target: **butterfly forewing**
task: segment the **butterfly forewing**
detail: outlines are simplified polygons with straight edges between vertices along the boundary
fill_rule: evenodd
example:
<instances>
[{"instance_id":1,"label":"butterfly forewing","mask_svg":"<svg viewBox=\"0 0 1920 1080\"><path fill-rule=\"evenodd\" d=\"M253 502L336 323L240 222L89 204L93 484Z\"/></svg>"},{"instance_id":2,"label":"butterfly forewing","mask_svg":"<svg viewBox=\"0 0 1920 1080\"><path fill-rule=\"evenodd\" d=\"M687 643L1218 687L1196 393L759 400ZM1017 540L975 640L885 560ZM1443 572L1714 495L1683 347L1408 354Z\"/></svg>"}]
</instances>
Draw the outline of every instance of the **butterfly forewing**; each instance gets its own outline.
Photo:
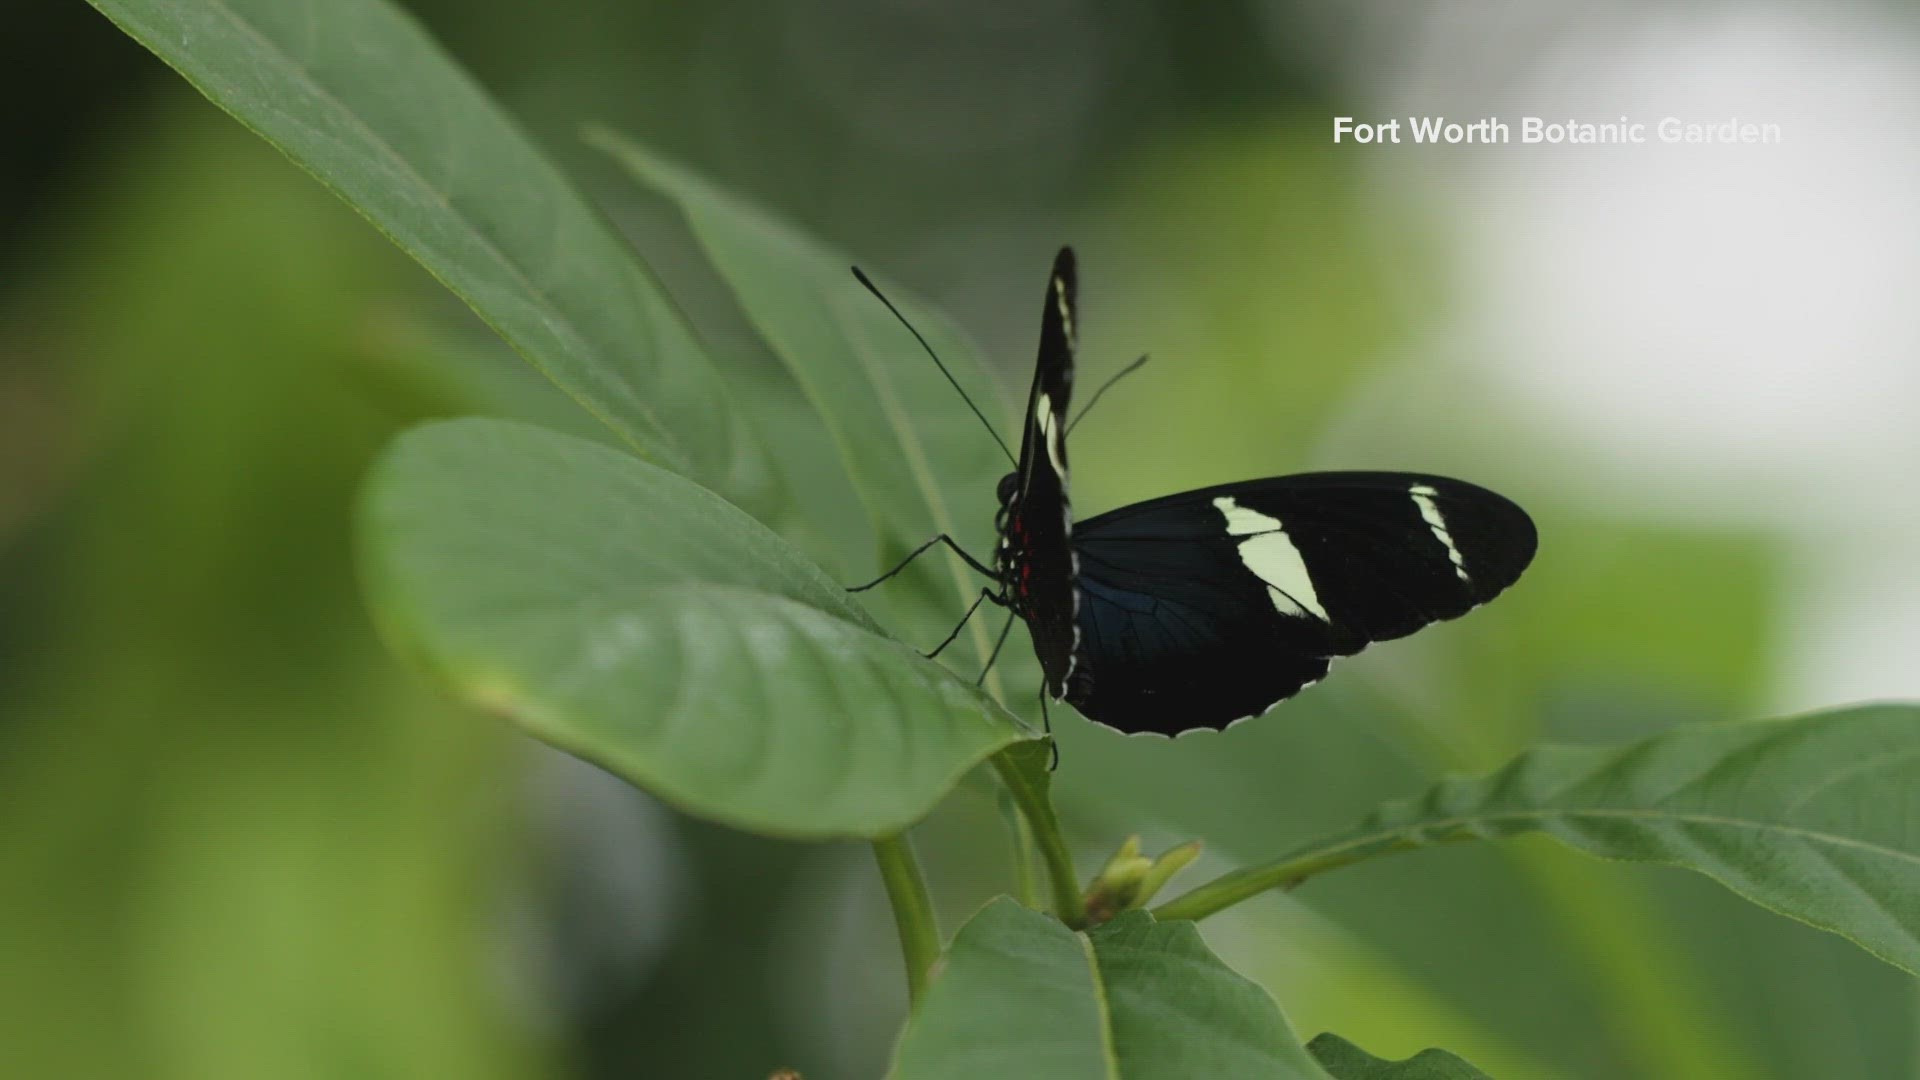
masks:
<instances>
[{"instance_id":1,"label":"butterfly forewing","mask_svg":"<svg viewBox=\"0 0 1920 1080\"><path fill-rule=\"evenodd\" d=\"M1507 499L1470 484L1439 477L1394 473L1325 473L1272 478L1193 491L1124 507L1079 524L1073 538L1079 561L1081 644L1068 697L1084 715L1122 730L1172 732L1218 726L1261 712L1324 675L1329 659L1464 613L1510 586L1532 558L1536 537L1530 519Z\"/></svg>"},{"instance_id":2,"label":"butterfly forewing","mask_svg":"<svg viewBox=\"0 0 1920 1080\"><path fill-rule=\"evenodd\" d=\"M998 568L1008 604L1027 623L1051 696L1062 697L1076 661L1077 603L1065 435L1073 380L1076 286L1075 261L1070 249L1062 248L1050 275L1042 318L1042 332L1035 375L1027 403L1019 461L1009 483L1003 483Z\"/></svg>"}]
</instances>

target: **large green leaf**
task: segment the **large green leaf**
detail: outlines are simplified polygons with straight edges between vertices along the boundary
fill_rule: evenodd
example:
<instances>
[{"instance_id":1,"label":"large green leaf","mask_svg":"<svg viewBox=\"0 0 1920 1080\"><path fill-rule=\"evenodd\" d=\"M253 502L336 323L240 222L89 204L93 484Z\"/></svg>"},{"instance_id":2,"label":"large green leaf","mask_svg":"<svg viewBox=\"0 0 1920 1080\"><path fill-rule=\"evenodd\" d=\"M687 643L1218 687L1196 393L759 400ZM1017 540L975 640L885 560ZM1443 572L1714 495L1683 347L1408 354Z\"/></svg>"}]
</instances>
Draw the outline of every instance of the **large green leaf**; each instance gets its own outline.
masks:
<instances>
[{"instance_id":1,"label":"large green leaf","mask_svg":"<svg viewBox=\"0 0 1920 1080\"><path fill-rule=\"evenodd\" d=\"M1488 777L1444 782L1422 799L1390 804L1348 835L1305 847L1273 863L1234 872L1160 908L1168 919L1202 913L1226 899L1296 882L1313 873L1377 855L1441 842L1542 832L1601 857L1683 866L1707 874L1764 907L1843 935L1891 964L1920 973L1920 707L1884 704L1761 722L1687 725L1618 750L1543 746Z\"/></svg>"},{"instance_id":2,"label":"large green leaf","mask_svg":"<svg viewBox=\"0 0 1920 1080\"><path fill-rule=\"evenodd\" d=\"M986 907L959 932L934 983L926 992L897 1050L892 1080L954 1080L994 1077L1010 1080L1190 1080L1195 1077L1326 1078L1293 1034L1270 995L1217 960L1190 923L1157 923L1145 912L1133 912L1089 932L1075 934L1058 921L1002 898Z\"/></svg>"},{"instance_id":3,"label":"large green leaf","mask_svg":"<svg viewBox=\"0 0 1920 1080\"><path fill-rule=\"evenodd\" d=\"M1391 1061L1375 1057L1351 1043L1332 1034L1322 1034L1311 1041L1308 1047L1324 1069L1337 1080L1488 1080L1486 1074L1451 1054L1435 1049L1428 1049L1406 1060Z\"/></svg>"},{"instance_id":4,"label":"large green leaf","mask_svg":"<svg viewBox=\"0 0 1920 1080\"><path fill-rule=\"evenodd\" d=\"M681 168L607 131L595 128L589 135L643 182L675 202L743 309L822 415L874 525L890 543L880 546L882 556L943 531L970 542L982 557L992 517L994 482L1009 466L1000 451L906 330L850 276L847 257ZM957 379L991 418L1000 401L971 344L943 316L891 287L887 292L929 340ZM949 568L944 581L917 579L949 609L956 595L970 597L981 583L956 558L942 551ZM976 624L975 648L987 646L986 633ZM1036 304L1042 281L1036 276Z\"/></svg>"},{"instance_id":5,"label":"large green leaf","mask_svg":"<svg viewBox=\"0 0 1920 1080\"><path fill-rule=\"evenodd\" d=\"M396 642L419 653L469 701L505 713L535 735L586 758L695 813L748 830L791 836L878 835L899 829L924 814L966 769L1017 737L1013 720L982 694L883 634L834 581L749 516L692 482L609 447L515 423L467 419L419 427L398 440L372 473L362 506L361 539L373 605Z\"/></svg>"},{"instance_id":6,"label":"large green leaf","mask_svg":"<svg viewBox=\"0 0 1920 1080\"><path fill-rule=\"evenodd\" d=\"M385 0L91 0L98 9L182 74L198 89L333 190L464 300L531 362L641 453L738 496L759 474L717 374L685 324L618 235L486 94L405 13Z\"/></svg>"}]
</instances>

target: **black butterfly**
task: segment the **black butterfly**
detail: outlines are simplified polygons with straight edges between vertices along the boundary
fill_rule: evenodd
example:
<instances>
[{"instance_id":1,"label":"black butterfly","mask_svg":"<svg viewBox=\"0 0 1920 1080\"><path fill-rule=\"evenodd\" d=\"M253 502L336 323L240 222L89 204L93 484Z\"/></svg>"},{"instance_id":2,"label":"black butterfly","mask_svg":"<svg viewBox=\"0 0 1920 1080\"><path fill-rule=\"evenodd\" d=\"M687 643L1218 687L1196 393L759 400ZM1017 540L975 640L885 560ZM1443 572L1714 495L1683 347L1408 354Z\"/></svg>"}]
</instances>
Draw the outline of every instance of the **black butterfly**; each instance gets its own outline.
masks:
<instances>
[{"instance_id":1,"label":"black butterfly","mask_svg":"<svg viewBox=\"0 0 1920 1080\"><path fill-rule=\"evenodd\" d=\"M993 583L966 613L991 600L1026 622L1044 675L1046 696L1067 701L1088 718L1127 733L1220 729L1266 710L1324 676L1332 659L1461 615L1494 597L1519 578L1537 549L1534 524L1512 501L1475 485L1438 476L1385 472L1309 473L1219 485L1126 506L1075 524L1068 497L1067 420L1076 345L1076 273L1072 249L1060 250L1049 281L1038 356L1016 468L999 482L996 561L989 568L941 534L866 589L890 577L935 544L945 543Z\"/></svg>"}]
</instances>

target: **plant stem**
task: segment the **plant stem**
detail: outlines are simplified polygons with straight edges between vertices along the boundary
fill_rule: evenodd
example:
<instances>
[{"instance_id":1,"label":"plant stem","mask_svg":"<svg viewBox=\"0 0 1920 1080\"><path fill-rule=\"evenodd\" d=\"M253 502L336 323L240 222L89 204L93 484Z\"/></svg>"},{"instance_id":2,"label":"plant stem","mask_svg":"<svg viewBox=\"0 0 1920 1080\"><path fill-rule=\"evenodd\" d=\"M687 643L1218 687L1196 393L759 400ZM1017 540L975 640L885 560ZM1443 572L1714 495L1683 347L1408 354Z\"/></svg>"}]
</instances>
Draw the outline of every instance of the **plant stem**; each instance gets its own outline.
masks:
<instances>
[{"instance_id":1,"label":"plant stem","mask_svg":"<svg viewBox=\"0 0 1920 1080\"><path fill-rule=\"evenodd\" d=\"M1230 872L1153 909L1153 913L1158 920L1199 920L1270 889L1290 890L1314 875L1386 854L1414 849L1454 837L1430 837L1423 841L1400 832L1382 833L1312 848L1267 864Z\"/></svg>"},{"instance_id":2,"label":"plant stem","mask_svg":"<svg viewBox=\"0 0 1920 1080\"><path fill-rule=\"evenodd\" d=\"M941 953L940 934L926 885L907 835L903 832L875 839L872 844L895 920L905 966L910 1002L917 1002L924 990L932 968Z\"/></svg>"},{"instance_id":3,"label":"plant stem","mask_svg":"<svg viewBox=\"0 0 1920 1080\"><path fill-rule=\"evenodd\" d=\"M1015 896L1025 907L1039 908L1038 888L1033 866L1034 844L1031 829L1008 791L1003 788L998 794L998 804L1009 833L1010 857L1014 866L1016 885Z\"/></svg>"},{"instance_id":4,"label":"plant stem","mask_svg":"<svg viewBox=\"0 0 1920 1080\"><path fill-rule=\"evenodd\" d=\"M994 767L1030 826L1048 875L1053 895L1054 914L1070 927L1079 928L1084 921L1084 907L1078 875L1045 784L1031 782L1027 772L1003 750L992 757Z\"/></svg>"}]
</instances>

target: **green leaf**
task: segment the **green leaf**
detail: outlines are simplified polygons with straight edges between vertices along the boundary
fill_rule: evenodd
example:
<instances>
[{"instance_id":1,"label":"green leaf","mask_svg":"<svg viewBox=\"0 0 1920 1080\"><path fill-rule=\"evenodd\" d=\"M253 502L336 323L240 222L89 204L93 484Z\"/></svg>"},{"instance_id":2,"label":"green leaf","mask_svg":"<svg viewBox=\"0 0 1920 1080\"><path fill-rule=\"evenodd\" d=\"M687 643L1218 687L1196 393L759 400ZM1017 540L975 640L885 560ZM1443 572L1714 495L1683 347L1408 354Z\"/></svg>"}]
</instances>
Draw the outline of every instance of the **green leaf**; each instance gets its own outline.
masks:
<instances>
[{"instance_id":1,"label":"green leaf","mask_svg":"<svg viewBox=\"0 0 1920 1080\"><path fill-rule=\"evenodd\" d=\"M824 419L873 524L898 548L946 531L986 556L996 481L1009 467L1000 451L904 327L850 275L848 258L683 169L598 127L588 137L648 186L674 201L743 308ZM941 315L888 286L889 296L925 335L954 375L991 419L1000 400L969 342ZM949 571L938 590L944 601L972 596L980 583L955 556L942 552ZM973 626L975 648L984 656L988 637L983 622ZM1036 276L1036 304L1043 282Z\"/></svg>"},{"instance_id":2,"label":"green leaf","mask_svg":"<svg viewBox=\"0 0 1920 1080\"><path fill-rule=\"evenodd\" d=\"M880 632L840 586L764 527L708 490L615 449L513 422L462 420L418 427L396 441L367 482L360 523L365 569L374 608L396 642L420 655L468 701L504 713L537 737L580 755L696 814L744 829L777 835L870 837L898 830L923 815L969 767L1017 738L1014 721L982 694Z\"/></svg>"},{"instance_id":3,"label":"green leaf","mask_svg":"<svg viewBox=\"0 0 1920 1080\"><path fill-rule=\"evenodd\" d=\"M1707 874L1756 904L1837 933L1908 972L1920 972L1920 731L1920 707L1884 704L1761 722L1688 725L1617 750L1542 746L1487 778L1447 780L1422 799L1389 804L1350 834L1304 847L1288 857L1227 875L1159 908L1161 918L1198 917L1268 888L1291 886L1313 874L1382 854L1450 841L1505 837L1538 830L1600 857L1681 866Z\"/></svg>"},{"instance_id":4,"label":"green leaf","mask_svg":"<svg viewBox=\"0 0 1920 1080\"><path fill-rule=\"evenodd\" d=\"M1428 1049L1404 1061L1390 1061L1372 1056L1353 1044L1331 1033L1322 1033L1307 1045L1323 1068L1337 1080L1489 1080L1486 1074L1451 1054L1435 1049Z\"/></svg>"},{"instance_id":5,"label":"green leaf","mask_svg":"<svg viewBox=\"0 0 1920 1080\"><path fill-rule=\"evenodd\" d=\"M1191 923L1157 923L1144 912L1130 912L1106 925L1081 934L1005 898L992 902L960 931L898 1046L891 1080L971 1080L978 1077L1059 1080L1191 1080L1196 1077L1326 1078L1292 1033L1273 999L1262 988L1233 972L1212 955Z\"/></svg>"},{"instance_id":6,"label":"green leaf","mask_svg":"<svg viewBox=\"0 0 1920 1080\"><path fill-rule=\"evenodd\" d=\"M469 305L533 364L643 455L737 494L758 476L749 439L725 404L725 388L689 330L623 240L491 99L404 12L384 0L92 0L95 7L187 78L196 88L332 189Z\"/></svg>"}]
</instances>

